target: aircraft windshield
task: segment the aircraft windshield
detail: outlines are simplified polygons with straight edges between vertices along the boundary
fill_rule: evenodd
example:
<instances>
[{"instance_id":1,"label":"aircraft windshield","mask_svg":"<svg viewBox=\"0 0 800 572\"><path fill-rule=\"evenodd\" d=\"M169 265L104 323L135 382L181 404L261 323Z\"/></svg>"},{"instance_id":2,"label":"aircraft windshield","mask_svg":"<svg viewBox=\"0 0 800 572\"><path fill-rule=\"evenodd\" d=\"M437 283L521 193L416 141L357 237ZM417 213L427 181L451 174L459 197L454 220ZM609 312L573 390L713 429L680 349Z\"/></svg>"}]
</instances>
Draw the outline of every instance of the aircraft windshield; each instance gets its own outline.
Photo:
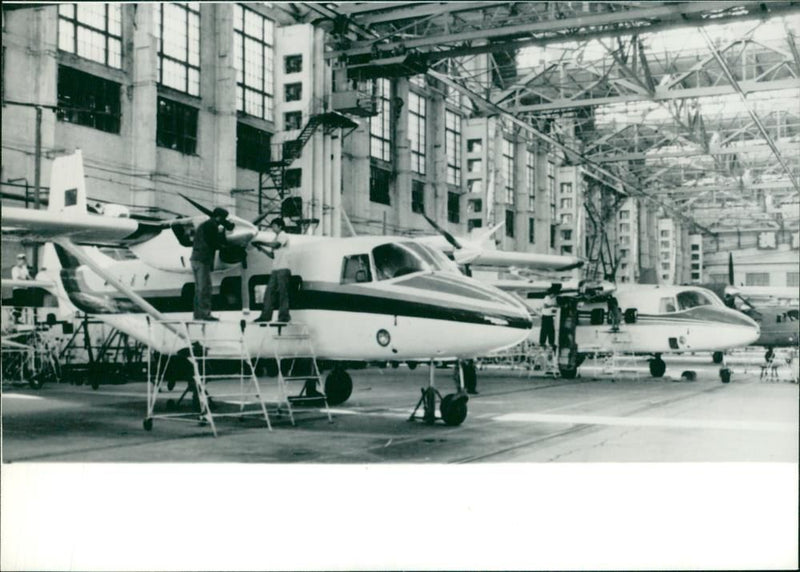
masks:
<instances>
[{"instance_id":1,"label":"aircraft windshield","mask_svg":"<svg viewBox=\"0 0 800 572\"><path fill-rule=\"evenodd\" d=\"M420 271L430 271L438 269L438 265L431 254L421 249L420 245L409 242L402 243L389 243L374 248L372 252L375 264L377 280L385 280Z\"/></svg>"},{"instance_id":2,"label":"aircraft windshield","mask_svg":"<svg viewBox=\"0 0 800 572\"><path fill-rule=\"evenodd\" d=\"M715 305L713 300L705 294L696 290L686 290L688 291L681 292L677 294L677 299L679 310L685 310L700 306Z\"/></svg>"}]
</instances>

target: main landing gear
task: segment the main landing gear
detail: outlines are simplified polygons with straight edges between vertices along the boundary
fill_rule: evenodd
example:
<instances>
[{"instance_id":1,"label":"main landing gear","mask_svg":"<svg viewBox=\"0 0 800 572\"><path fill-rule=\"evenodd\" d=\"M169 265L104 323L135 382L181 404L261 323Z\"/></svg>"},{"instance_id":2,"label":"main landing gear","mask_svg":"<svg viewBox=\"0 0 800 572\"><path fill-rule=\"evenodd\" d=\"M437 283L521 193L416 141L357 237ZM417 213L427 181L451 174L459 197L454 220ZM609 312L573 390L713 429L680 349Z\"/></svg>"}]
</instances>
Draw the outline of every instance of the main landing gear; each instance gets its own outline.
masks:
<instances>
[{"instance_id":1,"label":"main landing gear","mask_svg":"<svg viewBox=\"0 0 800 572\"><path fill-rule=\"evenodd\" d=\"M658 378L663 376L666 370L666 365L661 356L661 354L655 354L655 356L649 360L649 364L650 374L654 377ZM731 379L732 373L730 369L726 366L724 358L724 353L719 352L721 357L720 362L714 362L723 365L719 371L720 379L722 383L729 383Z\"/></svg>"},{"instance_id":2,"label":"main landing gear","mask_svg":"<svg viewBox=\"0 0 800 572\"><path fill-rule=\"evenodd\" d=\"M661 359L661 354L656 354L653 358L649 360L649 368L651 376L658 378L663 376L666 370L666 365L662 358Z\"/></svg>"},{"instance_id":3,"label":"main landing gear","mask_svg":"<svg viewBox=\"0 0 800 572\"><path fill-rule=\"evenodd\" d=\"M458 426L464 421L467 415L467 408L468 396L465 390L465 378L471 381L477 378L474 362L456 362L457 374L457 393L451 393L444 396L434 387L435 366L432 360L429 369L429 381L428 386L421 389L421 396L414 410L409 418L409 422L415 420L417 412L422 405L423 411L423 421L428 424L432 424L437 420L436 411L436 400L440 401L440 418L447 426Z\"/></svg>"}]
</instances>

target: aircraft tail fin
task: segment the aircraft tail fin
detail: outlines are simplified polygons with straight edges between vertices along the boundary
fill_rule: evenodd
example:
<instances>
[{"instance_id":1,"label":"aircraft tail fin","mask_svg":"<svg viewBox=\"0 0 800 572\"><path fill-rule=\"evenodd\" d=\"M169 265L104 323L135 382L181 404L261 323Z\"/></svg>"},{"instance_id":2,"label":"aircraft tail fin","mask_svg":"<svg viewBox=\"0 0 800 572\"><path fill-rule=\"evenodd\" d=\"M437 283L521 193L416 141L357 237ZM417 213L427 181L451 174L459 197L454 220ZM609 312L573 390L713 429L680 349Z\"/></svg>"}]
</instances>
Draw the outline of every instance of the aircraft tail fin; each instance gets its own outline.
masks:
<instances>
[{"instance_id":1,"label":"aircraft tail fin","mask_svg":"<svg viewBox=\"0 0 800 572\"><path fill-rule=\"evenodd\" d=\"M51 172L48 210L56 212L72 212L83 213L87 212L87 200L82 155L81 150L76 150L73 154L56 158L53 162Z\"/></svg>"}]
</instances>

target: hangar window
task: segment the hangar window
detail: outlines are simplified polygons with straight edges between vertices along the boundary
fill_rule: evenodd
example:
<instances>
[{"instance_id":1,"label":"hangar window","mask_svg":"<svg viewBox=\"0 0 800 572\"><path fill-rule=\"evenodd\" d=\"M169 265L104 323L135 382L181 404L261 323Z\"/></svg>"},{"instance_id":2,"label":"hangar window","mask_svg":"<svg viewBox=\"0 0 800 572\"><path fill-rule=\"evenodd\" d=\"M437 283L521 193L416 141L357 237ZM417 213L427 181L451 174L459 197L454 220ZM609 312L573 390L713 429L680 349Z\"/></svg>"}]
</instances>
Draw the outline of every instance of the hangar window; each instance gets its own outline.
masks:
<instances>
[{"instance_id":1,"label":"hangar window","mask_svg":"<svg viewBox=\"0 0 800 572\"><path fill-rule=\"evenodd\" d=\"M468 222L468 231L471 231L476 228L482 228L482 219L469 219Z\"/></svg>"},{"instance_id":2,"label":"hangar window","mask_svg":"<svg viewBox=\"0 0 800 572\"><path fill-rule=\"evenodd\" d=\"M408 129L410 145L411 170L416 173L421 174L425 174L426 170L426 99L423 97L413 92L409 92L409 104Z\"/></svg>"},{"instance_id":3,"label":"hangar window","mask_svg":"<svg viewBox=\"0 0 800 572\"><path fill-rule=\"evenodd\" d=\"M374 80L373 92L378 102L378 114L370 118L369 122L370 130L370 157L389 162L391 159L391 136L392 132L391 125L391 107L390 102L391 84L389 79L385 78L379 78Z\"/></svg>"},{"instance_id":4,"label":"hangar window","mask_svg":"<svg viewBox=\"0 0 800 572\"><path fill-rule=\"evenodd\" d=\"M449 110L445 110L445 149L447 160L447 172L446 181L448 184L461 186L461 166L462 162L461 153L461 125L462 117L458 114Z\"/></svg>"},{"instance_id":5,"label":"hangar window","mask_svg":"<svg viewBox=\"0 0 800 572\"><path fill-rule=\"evenodd\" d=\"M759 272L755 273L751 273L747 272L745 276L745 286L770 286L770 278L769 273L763 273Z\"/></svg>"},{"instance_id":6,"label":"hangar window","mask_svg":"<svg viewBox=\"0 0 800 572\"><path fill-rule=\"evenodd\" d=\"M196 154L198 109L196 108L159 97L158 102L157 127L157 145L163 147L175 150L185 154Z\"/></svg>"},{"instance_id":7,"label":"hangar window","mask_svg":"<svg viewBox=\"0 0 800 572\"><path fill-rule=\"evenodd\" d=\"M287 102L300 101L302 98L302 83L300 82L285 84L285 101Z\"/></svg>"},{"instance_id":8,"label":"hangar window","mask_svg":"<svg viewBox=\"0 0 800 572\"><path fill-rule=\"evenodd\" d=\"M270 147L271 135L267 132L240 122L237 125L237 166L241 168L248 169L259 172L264 172L267 168L267 164L270 160Z\"/></svg>"},{"instance_id":9,"label":"hangar window","mask_svg":"<svg viewBox=\"0 0 800 572\"><path fill-rule=\"evenodd\" d=\"M460 223L460 194L458 193L448 192L447 208L448 210L448 222L453 223Z\"/></svg>"},{"instance_id":10,"label":"hangar window","mask_svg":"<svg viewBox=\"0 0 800 572\"><path fill-rule=\"evenodd\" d=\"M390 172L386 170L375 167L371 167L370 174L370 201L387 205L391 205L390 194Z\"/></svg>"},{"instance_id":11,"label":"hangar window","mask_svg":"<svg viewBox=\"0 0 800 572\"><path fill-rule=\"evenodd\" d=\"M370 282L372 279L368 254L360 254L356 255L346 256L343 259L341 282L342 284Z\"/></svg>"},{"instance_id":12,"label":"hangar window","mask_svg":"<svg viewBox=\"0 0 800 572\"><path fill-rule=\"evenodd\" d=\"M122 37L121 24L122 18L121 5L117 3L99 4L91 3L59 4L58 35L58 49L117 69L121 69Z\"/></svg>"},{"instance_id":13,"label":"hangar window","mask_svg":"<svg viewBox=\"0 0 800 572\"><path fill-rule=\"evenodd\" d=\"M412 189L411 204L412 212L417 213L425 213L425 201L424 182L416 180L412 180Z\"/></svg>"},{"instance_id":14,"label":"hangar window","mask_svg":"<svg viewBox=\"0 0 800 572\"><path fill-rule=\"evenodd\" d=\"M677 293L677 299L679 310L685 310L696 307L710 305L714 305L713 300L703 293L699 291L691 290Z\"/></svg>"},{"instance_id":15,"label":"hangar window","mask_svg":"<svg viewBox=\"0 0 800 572\"><path fill-rule=\"evenodd\" d=\"M200 96L200 13L199 3L154 3L155 34L157 43L158 82L162 85L195 96Z\"/></svg>"},{"instance_id":16,"label":"hangar window","mask_svg":"<svg viewBox=\"0 0 800 572\"><path fill-rule=\"evenodd\" d=\"M481 199L470 199L468 202L468 213L478 213L482 212L483 200Z\"/></svg>"},{"instance_id":17,"label":"hangar window","mask_svg":"<svg viewBox=\"0 0 800 572\"><path fill-rule=\"evenodd\" d=\"M286 74L302 72L302 54L295 54L293 55L288 55L284 57L284 68Z\"/></svg>"},{"instance_id":18,"label":"hangar window","mask_svg":"<svg viewBox=\"0 0 800 572\"><path fill-rule=\"evenodd\" d=\"M571 182L567 182L565 183L561 183L560 186L560 191L561 195L572 195L573 190L573 186Z\"/></svg>"},{"instance_id":19,"label":"hangar window","mask_svg":"<svg viewBox=\"0 0 800 572\"><path fill-rule=\"evenodd\" d=\"M467 139L467 149L468 153L480 153L482 150L482 139Z\"/></svg>"},{"instance_id":20,"label":"hangar window","mask_svg":"<svg viewBox=\"0 0 800 572\"><path fill-rule=\"evenodd\" d=\"M528 239L529 243L534 244L535 242L535 220L533 217L529 217L528 222Z\"/></svg>"},{"instance_id":21,"label":"hangar window","mask_svg":"<svg viewBox=\"0 0 800 572\"><path fill-rule=\"evenodd\" d=\"M786 279L786 283L787 287L796 287L800 286L800 272L787 272Z\"/></svg>"},{"instance_id":22,"label":"hangar window","mask_svg":"<svg viewBox=\"0 0 800 572\"><path fill-rule=\"evenodd\" d=\"M482 187L483 187L483 179L473 179L468 181L468 193L482 193L483 191Z\"/></svg>"},{"instance_id":23,"label":"hangar window","mask_svg":"<svg viewBox=\"0 0 800 572\"><path fill-rule=\"evenodd\" d=\"M302 186L302 168L295 168L291 169L286 169L284 176L284 189L299 188Z\"/></svg>"},{"instance_id":24,"label":"hangar window","mask_svg":"<svg viewBox=\"0 0 800 572\"><path fill-rule=\"evenodd\" d=\"M241 4L234 4L234 67L236 71L236 98L238 111L265 120L272 121L274 108L274 69L274 22Z\"/></svg>"},{"instance_id":25,"label":"hangar window","mask_svg":"<svg viewBox=\"0 0 800 572\"><path fill-rule=\"evenodd\" d=\"M514 149L514 142L504 138L502 142L503 154L502 160L503 172L503 176L505 184L505 202L510 205L515 205L515 191L514 178L515 172Z\"/></svg>"},{"instance_id":26,"label":"hangar window","mask_svg":"<svg viewBox=\"0 0 800 572\"><path fill-rule=\"evenodd\" d=\"M121 118L120 91L120 84L74 69L59 65L58 72L58 102L57 117L60 121L79 124L111 133L119 133Z\"/></svg>"},{"instance_id":27,"label":"hangar window","mask_svg":"<svg viewBox=\"0 0 800 572\"><path fill-rule=\"evenodd\" d=\"M302 111L293 111L291 112L284 113L284 130L288 131L301 129L302 125Z\"/></svg>"},{"instance_id":28,"label":"hangar window","mask_svg":"<svg viewBox=\"0 0 800 572\"><path fill-rule=\"evenodd\" d=\"M515 212L512 210L505 210L505 222L506 236L513 238L515 235Z\"/></svg>"}]
</instances>

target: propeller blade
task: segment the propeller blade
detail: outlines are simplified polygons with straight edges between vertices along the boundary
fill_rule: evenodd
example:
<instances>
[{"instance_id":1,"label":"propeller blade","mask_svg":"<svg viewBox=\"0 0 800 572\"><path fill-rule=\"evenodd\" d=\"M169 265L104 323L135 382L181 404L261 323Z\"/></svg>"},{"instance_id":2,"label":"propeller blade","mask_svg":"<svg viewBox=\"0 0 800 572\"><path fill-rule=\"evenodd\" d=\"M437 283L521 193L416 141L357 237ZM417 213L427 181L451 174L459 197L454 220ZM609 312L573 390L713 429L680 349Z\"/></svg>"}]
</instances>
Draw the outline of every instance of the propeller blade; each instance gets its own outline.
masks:
<instances>
[{"instance_id":1,"label":"propeller blade","mask_svg":"<svg viewBox=\"0 0 800 572\"><path fill-rule=\"evenodd\" d=\"M270 213L267 211L257 216L252 222L254 225L258 226Z\"/></svg>"},{"instance_id":2,"label":"propeller blade","mask_svg":"<svg viewBox=\"0 0 800 572\"><path fill-rule=\"evenodd\" d=\"M212 213L212 211L206 207L197 202L190 198L178 192L179 195L203 213L210 217Z\"/></svg>"},{"instance_id":3,"label":"propeller blade","mask_svg":"<svg viewBox=\"0 0 800 572\"><path fill-rule=\"evenodd\" d=\"M447 231L442 228L434 221L427 216L428 215L423 214L424 218L449 242L454 248L459 249L463 248L463 247L454 236Z\"/></svg>"},{"instance_id":4,"label":"propeller blade","mask_svg":"<svg viewBox=\"0 0 800 572\"><path fill-rule=\"evenodd\" d=\"M733 253L729 252L728 269L728 281L729 285L733 286L734 284L734 271L732 254Z\"/></svg>"}]
</instances>

